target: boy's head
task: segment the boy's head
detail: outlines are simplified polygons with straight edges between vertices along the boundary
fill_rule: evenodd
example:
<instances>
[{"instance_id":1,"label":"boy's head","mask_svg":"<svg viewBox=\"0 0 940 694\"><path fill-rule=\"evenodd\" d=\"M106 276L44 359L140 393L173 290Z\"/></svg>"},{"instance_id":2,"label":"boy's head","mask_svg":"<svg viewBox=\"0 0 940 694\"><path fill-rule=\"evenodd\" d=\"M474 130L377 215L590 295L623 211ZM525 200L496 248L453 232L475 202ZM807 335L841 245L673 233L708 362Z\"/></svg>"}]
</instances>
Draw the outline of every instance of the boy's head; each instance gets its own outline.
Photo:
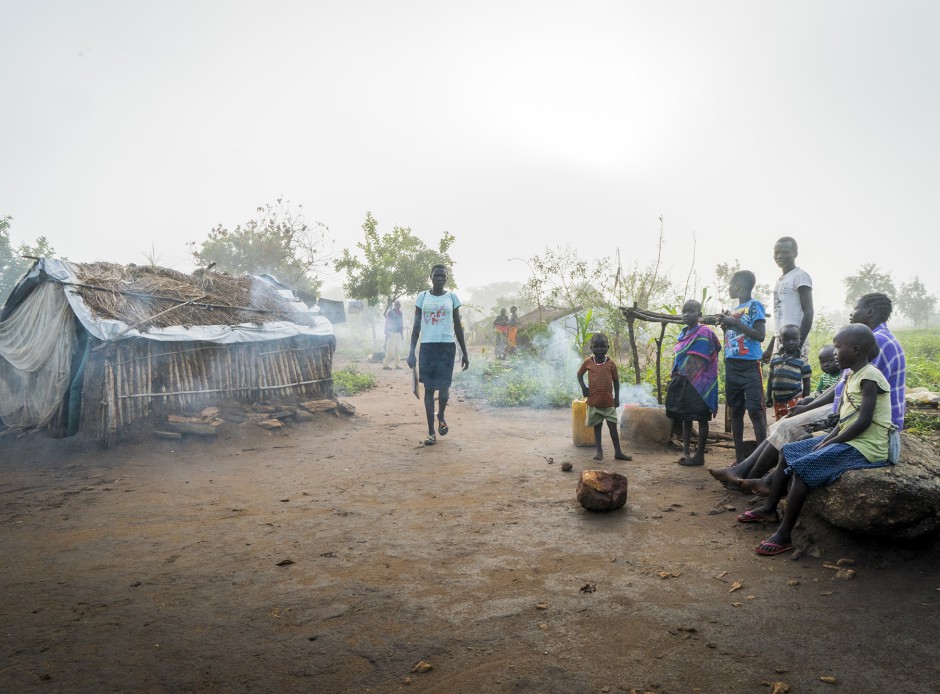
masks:
<instances>
[{"instance_id":1,"label":"boy's head","mask_svg":"<svg viewBox=\"0 0 940 694\"><path fill-rule=\"evenodd\" d=\"M394 304L395 309L401 309L401 302L399 301L395 301Z\"/></svg>"},{"instance_id":2,"label":"boy's head","mask_svg":"<svg viewBox=\"0 0 940 694\"><path fill-rule=\"evenodd\" d=\"M795 267L795 262L798 252L797 242L791 237L781 237L775 244L773 249L774 255L774 261L783 272L787 273Z\"/></svg>"},{"instance_id":3,"label":"boy's head","mask_svg":"<svg viewBox=\"0 0 940 694\"><path fill-rule=\"evenodd\" d=\"M840 368L847 368L857 370L879 355L880 349L870 328L862 323L855 323L841 328L833 338L833 345L835 350L836 358Z\"/></svg>"},{"instance_id":4,"label":"boy's head","mask_svg":"<svg viewBox=\"0 0 940 694\"><path fill-rule=\"evenodd\" d=\"M510 312L512 313L516 313L517 311L517 307L515 306L511 306L510 308Z\"/></svg>"},{"instance_id":5,"label":"boy's head","mask_svg":"<svg viewBox=\"0 0 940 694\"><path fill-rule=\"evenodd\" d=\"M890 318L893 306L891 299L883 293L868 293L859 298L850 317L850 322L854 324L863 324L873 329Z\"/></svg>"},{"instance_id":6,"label":"boy's head","mask_svg":"<svg viewBox=\"0 0 940 694\"><path fill-rule=\"evenodd\" d=\"M839 373L840 369L836 358L835 349L832 344L825 345L819 352L818 357L821 370L826 373L831 375L835 375Z\"/></svg>"},{"instance_id":7,"label":"boy's head","mask_svg":"<svg viewBox=\"0 0 940 694\"><path fill-rule=\"evenodd\" d=\"M782 327L780 331L780 339L781 351L790 355L799 355L801 351L800 328L794 324L789 324Z\"/></svg>"},{"instance_id":8,"label":"boy's head","mask_svg":"<svg viewBox=\"0 0 940 694\"><path fill-rule=\"evenodd\" d=\"M590 341L590 348L595 357L605 356L607 354L609 347L609 343L606 334L602 333L594 333Z\"/></svg>"},{"instance_id":9,"label":"boy's head","mask_svg":"<svg viewBox=\"0 0 940 694\"><path fill-rule=\"evenodd\" d=\"M701 303L695 300L688 300L683 304L681 313L682 315L683 323L690 328L696 326L702 318Z\"/></svg>"},{"instance_id":10,"label":"boy's head","mask_svg":"<svg viewBox=\"0 0 940 694\"><path fill-rule=\"evenodd\" d=\"M437 264L432 267L429 278L434 290L442 290L447 280L447 270L445 266L441 264Z\"/></svg>"},{"instance_id":11,"label":"boy's head","mask_svg":"<svg viewBox=\"0 0 940 694\"><path fill-rule=\"evenodd\" d=\"M500 311L500 315L505 316L507 315L507 310L504 308L503 307Z\"/></svg>"},{"instance_id":12,"label":"boy's head","mask_svg":"<svg viewBox=\"0 0 940 694\"><path fill-rule=\"evenodd\" d=\"M731 298L746 300L751 297L751 293L756 283L756 278L753 272L745 270L740 270L733 274L729 283L729 294Z\"/></svg>"}]
</instances>

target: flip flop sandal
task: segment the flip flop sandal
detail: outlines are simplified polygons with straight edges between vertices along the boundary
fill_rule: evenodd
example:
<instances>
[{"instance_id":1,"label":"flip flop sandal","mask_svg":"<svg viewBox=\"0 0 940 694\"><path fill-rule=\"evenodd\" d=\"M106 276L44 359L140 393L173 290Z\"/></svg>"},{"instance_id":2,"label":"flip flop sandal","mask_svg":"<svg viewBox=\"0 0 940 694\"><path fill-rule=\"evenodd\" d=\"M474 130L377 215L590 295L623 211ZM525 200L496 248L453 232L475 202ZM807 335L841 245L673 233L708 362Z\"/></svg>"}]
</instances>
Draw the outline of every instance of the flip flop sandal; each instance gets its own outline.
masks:
<instances>
[{"instance_id":1,"label":"flip flop sandal","mask_svg":"<svg viewBox=\"0 0 940 694\"><path fill-rule=\"evenodd\" d=\"M765 516L757 514L751 510L747 510L736 517L737 521L743 523L774 523L779 522L779 516Z\"/></svg>"},{"instance_id":2,"label":"flip flop sandal","mask_svg":"<svg viewBox=\"0 0 940 694\"><path fill-rule=\"evenodd\" d=\"M429 435L423 442L425 446L432 446L436 444L436 437L433 435Z\"/></svg>"},{"instance_id":3,"label":"flip flop sandal","mask_svg":"<svg viewBox=\"0 0 940 694\"><path fill-rule=\"evenodd\" d=\"M446 435L449 431L449 427L444 420L439 420L438 433L442 436Z\"/></svg>"},{"instance_id":4,"label":"flip flop sandal","mask_svg":"<svg viewBox=\"0 0 940 694\"><path fill-rule=\"evenodd\" d=\"M794 548L792 544L779 544L767 541L763 541L759 545L755 547L755 551L758 555L767 556L773 556L793 550Z\"/></svg>"}]
</instances>

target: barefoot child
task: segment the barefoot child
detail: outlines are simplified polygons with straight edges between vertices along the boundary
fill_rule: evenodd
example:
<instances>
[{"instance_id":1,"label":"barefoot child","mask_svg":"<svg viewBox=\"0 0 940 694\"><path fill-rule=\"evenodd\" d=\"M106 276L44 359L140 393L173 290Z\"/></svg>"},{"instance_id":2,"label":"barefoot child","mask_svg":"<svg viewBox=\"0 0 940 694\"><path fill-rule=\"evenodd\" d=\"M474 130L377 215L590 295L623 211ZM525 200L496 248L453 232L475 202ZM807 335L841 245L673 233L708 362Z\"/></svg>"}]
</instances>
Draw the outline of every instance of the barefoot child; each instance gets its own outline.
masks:
<instances>
[{"instance_id":1,"label":"barefoot child","mask_svg":"<svg viewBox=\"0 0 940 694\"><path fill-rule=\"evenodd\" d=\"M751 293L756 282L754 273L744 270L733 273L728 289L730 297L738 301L736 308L720 316L718 320L724 332L726 405L729 409L737 462L745 458L743 443L744 415L746 411L753 427L757 444L761 443L766 437L766 420L764 410L764 391L761 364L762 353L761 344L765 337L766 313L762 303L752 298Z\"/></svg>"},{"instance_id":2,"label":"barefoot child","mask_svg":"<svg viewBox=\"0 0 940 694\"><path fill-rule=\"evenodd\" d=\"M779 334L780 350L770 361L770 369L767 386L767 401L773 404L775 419L779 420L787 416L791 408L795 407L801 398L810 396L812 371L810 363L801 356L801 335L799 327L791 324L782 327Z\"/></svg>"},{"instance_id":3,"label":"barefoot child","mask_svg":"<svg viewBox=\"0 0 940 694\"><path fill-rule=\"evenodd\" d=\"M699 466L704 464L704 452L709 429L709 421L718 410L718 355L722 349L717 337L711 329L700 323L702 316L700 302L690 299L682 306L682 317L686 327L679 333L675 349L675 359L665 399L666 415L672 419L683 421L683 456L677 463L684 466ZM698 423L698 441L695 455L690 455L690 440L693 420Z\"/></svg>"},{"instance_id":4,"label":"barefoot child","mask_svg":"<svg viewBox=\"0 0 940 694\"><path fill-rule=\"evenodd\" d=\"M777 506L786 491L788 479L792 476L792 483L787 499L785 514L776 532L754 548L758 555L775 555L793 549L791 534L808 493L815 489L832 484L847 470L881 467L888 464L888 432L892 424L891 413L890 385L884 375L869 362L880 352L871 328L861 324L854 324L841 329L833 340L839 366L850 370L839 406L839 425L824 438L818 437L786 444L782 448L772 481L769 495L762 506L737 516L740 522L774 522L778 521Z\"/></svg>"},{"instance_id":5,"label":"barefoot child","mask_svg":"<svg viewBox=\"0 0 940 694\"><path fill-rule=\"evenodd\" d=\"M616 365L607 355L609 347L607 336L602 333L594 333L589 344L593 355L585 360L577 372L577 377L583 394L587 399L587 412L585 425L594 427L596 450L595 460L603 460L602 443L602 424L606 421L610 432L615 453L614 457L618 460L630 460L631 458L622 452L617 429L617 417L616 410L619 405L619 377ZM588 386L584 381L584 374L588 373Z\"/></svg>"}]
</instances>

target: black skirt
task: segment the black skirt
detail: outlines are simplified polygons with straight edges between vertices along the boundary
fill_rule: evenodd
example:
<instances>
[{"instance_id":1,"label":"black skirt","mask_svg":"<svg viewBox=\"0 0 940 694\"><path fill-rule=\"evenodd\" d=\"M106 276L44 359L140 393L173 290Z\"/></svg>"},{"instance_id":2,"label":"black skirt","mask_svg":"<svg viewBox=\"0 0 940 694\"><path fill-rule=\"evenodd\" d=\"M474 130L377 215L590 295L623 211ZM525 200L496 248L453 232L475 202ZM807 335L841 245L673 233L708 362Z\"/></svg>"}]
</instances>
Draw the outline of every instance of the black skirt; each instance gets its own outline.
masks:
<instances>
[{"instance_id":1,"label":"black skirt","mask_svg":"<svg viewBox=\"0 0 940 694\"><path fill-rule=\"evenodd\" d=\"M698 392L685 376L676 373L667 385L665 401L666 414L669 418L682 421L709 421L712 417L712 411Z\"/></svg>"}]
</instances>

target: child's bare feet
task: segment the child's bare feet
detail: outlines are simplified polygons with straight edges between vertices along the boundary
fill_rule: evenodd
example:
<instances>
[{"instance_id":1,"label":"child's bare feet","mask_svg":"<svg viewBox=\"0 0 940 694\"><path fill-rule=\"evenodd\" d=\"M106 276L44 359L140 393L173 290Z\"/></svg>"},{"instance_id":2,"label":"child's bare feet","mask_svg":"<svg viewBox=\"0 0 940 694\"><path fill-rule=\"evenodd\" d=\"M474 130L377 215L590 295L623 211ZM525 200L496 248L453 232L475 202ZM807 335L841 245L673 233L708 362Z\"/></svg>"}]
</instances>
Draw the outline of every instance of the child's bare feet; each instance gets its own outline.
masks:
<instances>
[{"instance_id":1,"label":"child's bare feet","mask_svg":"<svg viewBox=\"0 0 940 694\"><path fill-rule=\"evenodd\" d=\"M697 454L679 461L678 465L685 466L700 466L704 465L704 456L697 453Z\"/></svg>"},{"instance_id":2,"label":"child's bare feet","mask_svg":"<svg viewBox=\"0 0 940 694\"><path fill-rule=\"evenodd\" d=\"M598 450L593 458L595 460L603 460L603 454L601 450Z\"/></svg>"},{"instance_id":3,"label":"child's bare feet","mask_svg":"<svg viewBox=\"0 0 940 694\"><path fill-rule=\"evenodd\" d=\"M616 452L614 458L617 460L621 460L628 461L632 460L632 456L630 456L621 452Z\"/></svg>"},{"instance_id":4,"label":"child's bare feet","mask_svg":"<svg viewBox=\"0 0 940 694\"><path fill-rule=\"evenodd\" d=\"M728 466L724 468L710 468L708 471L711 476L726 486L736 486L742 480L732 472Z\"/></svg>"},{"instance_id":5,"label":"child's bare feet","mask_svg":"<svg viewBox=\"0 0 940 694\"><path fill-rule=\"evenodd\" d=\"M743 489L760 495L767 496L770 494L770 485L765 478L756 478L752 479L743 479L738 482L739 486Z\"/></svg>"}]
</instances>

